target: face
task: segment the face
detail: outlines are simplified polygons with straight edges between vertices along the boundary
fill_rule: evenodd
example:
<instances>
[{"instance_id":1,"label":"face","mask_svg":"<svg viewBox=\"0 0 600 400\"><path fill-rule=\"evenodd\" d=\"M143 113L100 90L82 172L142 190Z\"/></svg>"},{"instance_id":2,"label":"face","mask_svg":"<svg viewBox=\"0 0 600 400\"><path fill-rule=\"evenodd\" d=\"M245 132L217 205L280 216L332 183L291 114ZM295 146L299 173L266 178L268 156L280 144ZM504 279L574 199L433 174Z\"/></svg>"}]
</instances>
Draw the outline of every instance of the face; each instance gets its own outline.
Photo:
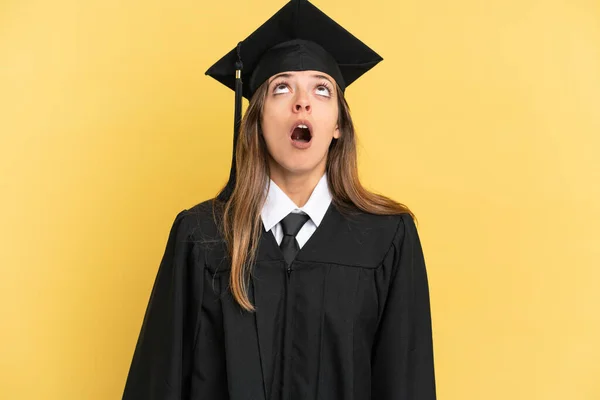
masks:
<instances>
[{"instance_id":1,"label":"face","mask_svg":"<svg viewBox=\"0 0 600 400\"><path fill-rule=\"evenodd\" d=\"M262 131L270 157L269 162L272 173L300 175L315 173L322 174L325 170L329 146L333 138L340 138L340 133L337 125L338 119L338 103L335 80L328 75L317 71L295 71L278 74L269 79L267 96L264 104L261 123Z\"/></svg>"}]
</instances>

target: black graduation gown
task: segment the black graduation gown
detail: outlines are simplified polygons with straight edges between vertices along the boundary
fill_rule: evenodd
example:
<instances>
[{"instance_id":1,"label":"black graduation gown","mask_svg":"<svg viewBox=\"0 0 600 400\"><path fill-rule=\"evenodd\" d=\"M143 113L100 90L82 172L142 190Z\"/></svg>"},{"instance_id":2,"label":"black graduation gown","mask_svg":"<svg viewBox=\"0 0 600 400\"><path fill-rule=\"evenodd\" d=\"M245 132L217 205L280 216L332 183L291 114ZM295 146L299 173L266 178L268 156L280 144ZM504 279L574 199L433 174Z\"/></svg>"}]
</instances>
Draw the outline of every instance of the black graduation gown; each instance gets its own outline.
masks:
<instances>
[{"instance_id":1,"label":"black graduation gown","mask_svg":"<svg viewBox=\"0 0 600 400\"><path fill-rule=\"evenodd\" d=\"M224 244L214 224L211 202L207 201L178 214L174 222L149 301L126 382L123 400L431 400L436 398L428 282L423 254L416 227L410 215L380 216L363 213L349 217L342 215L332 202L318 228L299 252L290 269L286 270L283 256L272 233L263 231L253 275L249 288L250 299L256 307L256 313L243 312L227 289L230 272Z\"/></svg>"}]
</instances>

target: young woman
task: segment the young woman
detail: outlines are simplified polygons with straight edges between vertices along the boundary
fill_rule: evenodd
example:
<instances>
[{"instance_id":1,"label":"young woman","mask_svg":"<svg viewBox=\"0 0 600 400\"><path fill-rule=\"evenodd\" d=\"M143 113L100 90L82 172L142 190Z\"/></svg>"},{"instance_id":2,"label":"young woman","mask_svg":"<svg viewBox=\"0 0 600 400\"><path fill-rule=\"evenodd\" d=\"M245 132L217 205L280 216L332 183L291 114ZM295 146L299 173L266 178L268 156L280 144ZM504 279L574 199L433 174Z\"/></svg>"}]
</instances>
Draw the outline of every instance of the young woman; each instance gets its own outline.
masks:
<instances>
[{"instance_id":1,"label":"young woman","mask_svg":"<svg viewBox=\"0 0 600 400\"><path fill-rule=\"evenodd\" d=\"M382 58L308 2L293 0L206 72L236 91L236 120L234 161L229 182L217 197L180 212L175 219L143 322L123 395L124 400L179 400L198 399L223 400L368 400L431 400L436 398L429 294L424 257L412 213L404 205L365 190L358 180L355 132L344 94L345 88ZM239 117L241 95L251 100L241 124Z\"/></svg>"}]
</instances>

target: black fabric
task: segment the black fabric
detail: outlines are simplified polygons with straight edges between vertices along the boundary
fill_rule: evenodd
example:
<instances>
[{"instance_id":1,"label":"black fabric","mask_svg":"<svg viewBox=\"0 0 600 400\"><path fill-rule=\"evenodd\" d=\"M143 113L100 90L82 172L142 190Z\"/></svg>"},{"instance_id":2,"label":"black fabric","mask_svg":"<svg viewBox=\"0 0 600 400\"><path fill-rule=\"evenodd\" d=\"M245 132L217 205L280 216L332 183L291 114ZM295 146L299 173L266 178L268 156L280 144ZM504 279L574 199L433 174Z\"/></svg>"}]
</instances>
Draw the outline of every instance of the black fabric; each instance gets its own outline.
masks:
<instances>
[{"instance_id":1,"label":"black fabric","mask_svg":"<svg viewBox=\"0 0 600 400\"><path fill-rule=\"evenodd\" d=\"M290 213L284 218L281 221L282 230L284 235L280 245L280 248L284 256L287 266L291 264L300 249L299 245L296 239L296 236L302 227L310 218L307 214Z\"/></svg>"},{"instance_id":2,"label":"black fabric","mask_svg":"<svg viewBox=\"0 0 600 400\"><path fill-rule=\"evenodd\" d=\"M417 229L410 215L382 216L360 213L353 216L342 215L332 202L317 229L297 254L287 273L285 259L273 235L263 230L248 290L256 313L242 311L229 291L230 263L224 242L214 222L211 202L205 202L180 213L175 218L144 317L124 390L124 400L382 400L432 400L436 398L431 319L427 272Z\"/></svg>"},{"instance_id":3,"label":"black fabric","mask_svg":"<svg viewBox=\"0 0 600 400\"><path fill-rule=\"evenodd\" d=\"M234 91L235 88L236 64L240 58L243 65L242 76L244 97L250 99L256 88L272 75L286 71L299 71L313 69L331 74L342 89L347 87L382 60L381 56L312 4L305 0L291 0L240 43L214 64L205 73ZM273 51L278 55L273 57ZM298 39L302 41L293 42Z\"/></svg>"}]
</instances>

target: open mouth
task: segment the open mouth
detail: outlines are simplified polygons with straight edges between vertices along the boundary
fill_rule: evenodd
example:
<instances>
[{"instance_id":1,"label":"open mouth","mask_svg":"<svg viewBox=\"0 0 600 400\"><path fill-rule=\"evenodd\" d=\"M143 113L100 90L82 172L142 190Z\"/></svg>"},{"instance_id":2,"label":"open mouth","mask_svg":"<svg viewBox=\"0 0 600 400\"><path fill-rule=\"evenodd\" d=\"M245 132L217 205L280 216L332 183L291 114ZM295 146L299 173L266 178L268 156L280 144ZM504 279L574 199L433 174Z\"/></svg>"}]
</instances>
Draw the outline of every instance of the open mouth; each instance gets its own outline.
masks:
<instances>
[{"instance_id":1,"label":"open mouth","mask_svg":"<svg viewBox=\"0 0 600 400\"><path fill-rule=\"evenodd\" d=\"M293 129L291 137L293 141L297 142L306 143L310 142L310 141L312 137L311 131L309 126L305 124L299 124Z\"/></svg>"}]
</instances>

